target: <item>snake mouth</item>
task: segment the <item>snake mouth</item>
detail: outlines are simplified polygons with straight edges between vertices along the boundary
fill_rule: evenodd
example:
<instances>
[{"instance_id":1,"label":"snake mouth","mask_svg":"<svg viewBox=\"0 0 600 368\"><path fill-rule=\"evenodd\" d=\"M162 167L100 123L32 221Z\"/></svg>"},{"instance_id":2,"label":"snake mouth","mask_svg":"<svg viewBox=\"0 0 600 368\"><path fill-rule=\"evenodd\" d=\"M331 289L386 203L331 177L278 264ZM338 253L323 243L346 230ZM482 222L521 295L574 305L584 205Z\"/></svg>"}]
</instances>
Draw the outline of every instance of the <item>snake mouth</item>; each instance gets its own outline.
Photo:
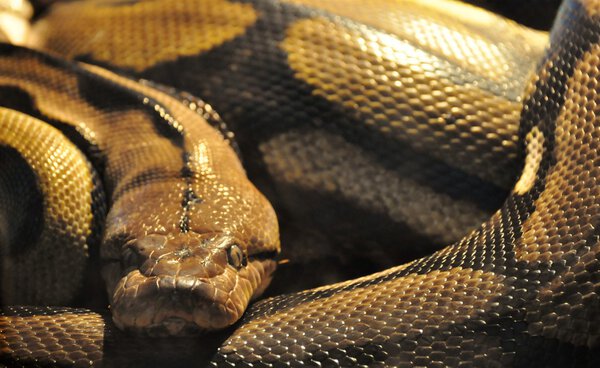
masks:
<instances>
[{"instance_id":1,"label":"snake mouth","mask_svg":"<svg viewBox=\"0 0 600 368\"><path fill-rule=\"evenodd\" d=\"M253 296L259 294L269 283L277 263L272 260L252 260L244 270L226 269L224 273L218 277L209 280L193 277L145 276L136 269L122 278L116 288L111 305L113 320L120 329L150 336L191 336L214 330L225 328L235 323L242 315Z\"/></svg>"},{"instance_id":2,"label":"snake mouth","mask_svg":"<svg viewBox=\"0 0 600 368\"><path fill-rule=\"evenodd\" d=\"M244 310L249 300L246 296L245 289L238 292L225 292L222 288L226 287L232 291L235 285L225 285L222 280L203 280L195 277L147 276L142 275L138 270L134 270L122 279L115 291L111 308L114 321L120 328L153 336L185 336L225 327L235 322ZM225 275L224 279L231 278L235 279L234 275ZM222 284L220 289L214 284Z\"/></svg>"},{"instance_id":3,"label":"snake mouth","mask_svg":"<svg viewBox=\"0 0 600 368\"><path fill-rule=\"evenodd\" d=\"M120 266L115 265L115 273L108 278L113 280L111 307L114 322L120 329L140 334L154 336L188 336L228 327L233 324L241 317L252 297L259 294L269 283L276 266L276 260L264 257L248 257L238 241L222 234L212 235L200 239L192 234L173 238L160 235L151 235L139 240L130 241L124 246Z\"/></svg>"}]
</instances>

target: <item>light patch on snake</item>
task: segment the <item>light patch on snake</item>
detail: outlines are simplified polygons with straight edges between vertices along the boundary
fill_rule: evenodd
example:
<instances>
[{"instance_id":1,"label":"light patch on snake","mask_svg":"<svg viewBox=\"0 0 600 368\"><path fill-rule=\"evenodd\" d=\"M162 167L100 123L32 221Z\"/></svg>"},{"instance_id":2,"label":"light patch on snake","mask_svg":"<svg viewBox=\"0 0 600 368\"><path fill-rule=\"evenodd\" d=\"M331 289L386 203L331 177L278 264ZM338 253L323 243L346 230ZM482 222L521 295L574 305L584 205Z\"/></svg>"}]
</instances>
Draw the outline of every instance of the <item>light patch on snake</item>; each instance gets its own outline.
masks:
<instances>
[{"instance_id":1,"label":"light patch on snake","mask_svg":"<svg viewBox=\"0 0 600 368\"><path fill-rule=\"evenodd\" d=\"M400 167L392 169L385 168L361 149L347 142L341 137L321 131L296 130L281 134L262 144L261 147L269 172L283 182L331 196L340 195L355 204L374 212L383 213L396 222L406 224L420 233L425 234L442 243L460 238L465 232L481 223L489 215L471 202L458 200L421 185L410 178L410 173Z\"/></svg>"},{"instance_id":2,"label":"light patch on snake","mask_svg":"<svg viewBox=\"0 0 600 368\"><path fill-rule=\"evenodd\" d=\"M27 0L13 0L11 1L3 1L0 5L0 41L20 45L24 44L30 32L30 20L34 12L33 7Z\"/></svg>"},{"instance_id":3,"label":"light patch on snake","mask_svg":"<svg viewBox=\"0 0 600 368\"><path fill-rule=\"evenodd\" d=\"M426 274L412 274L370 285L366 288L348 289L337 292L324 299L314 298L318 291L307 291L300 294L305 296L305 300L291 309L279 309L276 321L270 314L250 320L232 335L220 349L221 354L237 354L250 363L259 359L265 362L274 362L281 356L293 354L295 360L301 361L309 358L314 352L310 346L316 346L320 350L328 351L347 348L349 344L358 347L370 343L399 345L404 341L413 341L425 338L435 341L448 339L454 326L459 326L469 318L473 318L497 306L495 298L501 295L505 289L503 282L504 277L493 273L457 267L446 271L432 271ZM246 336L254 336L256 348L241 349ZM280 332L276 338L266 334L275 324ZM402 359L400 355L387 362L391 366L400 363ZM261 354L262 349L274 349L274 354ZM296 331L308 331L303 334ZM318 289L323 291L326 287Z\"/></svg>"},{"instance_id":4,"label":"light patch on snake","mask_svg":"<svg viewBox=\"0 0 600 368\"><path fill-rule=\"evenodd\" d=\"M547 42L547 33L527 29L474 6L452 1L438 1L433 4L429 1L409 1L399 2L387 0L357 1L335 0L324 1L316 0L285 0L290 3L306 5L331 12L394 34L421 49L437 55L471 72L493 81L502 89L499 94L508 96L512 99L519 99L521 92L521 86L528 74L521 64L526 60L533 60L539 58ZM493 23L493 33L489 28Z\"/></svg>"},{"instance_id":5,"label":"light patch on snake","mask_svg":"<svg viewBox=\"0 0 600 368\"><path fill-rule=\"evenodd\" d=\"M4 302L29 304L44 303L58 305L67 303L80 286L87 257L87 240L91 233L93 217L91 209L94 186L89 164L83 154L57 130L41 121L8 109L0 108L0 145L6 145L17 150L36 173L38 182L44 197L44 226L37 245L30 247L31 251L20 255L16 258L4 257L2 261L3 278L1 288ZM45 264L46 272L40 272L40 267Z\"/></svg>"},{"instance_id":6,"label":"light patch on snake","mask_svg":"<svg viewBox=\"0 0 600 368\"><path fill-rule=\"evenodd\" d=\"M210 50L244 33L257 20L257 15L250 4L233 3L225 0L206 0L201 2L185 0L175 2L153 1L139 1L125 5L115 1L76 2L63 5L57 3L45 18L33 28L29 45L34 47L43 45L69 59L90 54L94 59L137 71L141 71L162 62L173 61L180 57L193 55Z\"/></svg>"},{"instance_id":7,"label":"light patch on snake","mask_svg":"<svg viewBox=\"0 0 600 368\"><path fill-rule=\"evenodd\" d=\"M536 125L525 137L526 147L526 155L524 168L520 178L516 184L514 190L514 192L520 195L523 195L529 191L534 185L544 152L544 143L545 139L543 134Z\"/></svg>"},{"instance_id":8,"label":"light patch on snake","mask_svg":"<svg viewBox=\"0 0 600 368\"><path fill-rule=\"evenodd\" d=\"M31 27L28 19L0 9L0 41L20 45L24 45L28 37Z\"/></svg>"},{"instance_id":9,"label":"light patch on snake","mask_svg":"<svg viewBox=\"0 0 600 368\"><path fill-rule=\"evenodd\" d=\"M599 1L593 0L580 0L586 11L590 17L595 17L599 15L600 15L600 3L597 2Z\"/></svg>"},{"instance_id":10,"label":"light patch on snake","mask_svg":"<svg viewBox=\"0 0 600 368\"><path fill-rule=\"evenodd\" d=\"M514 184L511 169L517 157L517 135L520 104L498 97L478 88L472 82L456 80L466 76L465 72L443 60L394 37L362 27L349 28L322 18L297 21L289 27L281 47L288 53L289 64L295 71L295 76L313 86L313 93L338 105L357 119L391 137L395 138L448 164L503 188L509 188Z\"/></svg>"},{"instance_id":11,"label":"light patch on snake","mask_svg":"<svg viewBox=\"0 0 600 368\"><path fill-rule=\"evenodd\" d=\"M595 291L598 285L585 270L586 266L597 264L600 251L597 234L598 218L600 214L600 170L597 144L600 131L598 120L600 109L598 105L600 86L600 45L596 44L576 63L573 75L567 82L566 99L556 123L556 144L554 150L556 161L547 174L545 189L535 203L536 211L523 223L523 236L516 250L517 258L531 263L544 262L559 262L565 258L567 270L540 291L540 303L528 313L528 320L533 323L529 329L532 334L558 339L577 345L594 345L600 341L600 320L597 314L582 316L577 310L596 310L600 305L600 299ZM564 299L562 291L568 287L568 293L580 297ZM580 279L573 281L579 276L588 278L587 283ZM557 314L557 304L560 304L561 313ZM581 303L586 304L587 308L581 308Z\"/></svg>"}]
</instances>

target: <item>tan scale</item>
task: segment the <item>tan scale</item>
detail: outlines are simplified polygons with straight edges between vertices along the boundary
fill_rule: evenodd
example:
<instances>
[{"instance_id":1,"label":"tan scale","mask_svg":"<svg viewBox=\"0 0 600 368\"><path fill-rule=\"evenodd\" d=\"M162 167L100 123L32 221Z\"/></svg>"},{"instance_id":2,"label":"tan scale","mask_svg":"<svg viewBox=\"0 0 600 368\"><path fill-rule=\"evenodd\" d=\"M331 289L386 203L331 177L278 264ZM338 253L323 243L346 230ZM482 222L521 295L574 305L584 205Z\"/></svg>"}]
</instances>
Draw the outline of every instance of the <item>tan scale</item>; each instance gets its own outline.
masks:
<instances>
[{"instance_id":1,"label":"tan scale","mask_svg":"<svg viewBox=\"0 0 600 368\"><path fill-rule=\"evenodd\" d=\"M43 229L37 240L38 244L16 244L16 246L26 247L28 251L13 258L6 254L6 248L10 244L0 244L3 248L1 284L2 300L10 304L43 304L58 305L70 303L73 297L81 287L88 254L88 239L92 234L92 192L95 188L90 165L84 155L65 137L57 130L43 122L18 112L0 107L0 146L11 147L21 154L35 173L44 202ZM39 267L45 263L55 264L53 268ZM11 216L18 216L17 212L2 215ZM0 174L9 176L13 173L5 172ZM0 203L6 204L1 197ZM8 208L2 205L3 211Z\"/></svg>"},{"instance_id":2,"label":"tan scale","mask_svg":"<svg viewBox=\"0 0 600 368\"><path fill-rule=\"evenodd\" d=\"M33 13L33 6L26 0L0 0L0 41L15 44L24 44L27 40L29 36L31 26L30 23Z\"/></svg>"},{"instance_id":3,"label":"tan scale","mask_svg":"<svg viewBox=\"0 0 600 368\"><path fill-rule=\"evenodd\" d=\"M162 62L173 61L179 57L207 51L240 35L256 21L257 16L251 5L231 2L224 0L210 0L199 2L186 0L173 2L155 1L141 1L128 4L113 4L115 1L97 0L78 4L68 4L69 8L56 5L52 14L46 21L37 22L28 42L30 46L44 45L44 47L60 53L68 51L68 58L78 55L90 54L98 60L108 62L118 60L120 66L138 71L143 70ZM144 37L132 38L125 36L134 33L141 33ZM52 16L60 20L47 27L45 22L52 21ZM108 23L111 27L101 27ZM170 31L155 31L165 29ZM100 27L103 31L97 32Z\"/></svg>"},{"instance_id":4,"label":"tan scale","mask_svg":"<svg viewBox=\"0 0 600 368\"><path fill-rule=\"evenodd\" d=\"M382 33L350 29L322 18L297 21L287 31L287 35L281 46L288 54L289 63L296 73L296 77L305 81L314 87L314 94L341 105L359 120L436 158L501 187L510 187L512 180L503 170L515 161L517 153L516 145L519 113L518 103L496 96L470 85L458 85L451 80L451 73L447 73L442 59ZM369 68L358 66L357 59L368 65L378 65L378 74L373 73ZM443 117L451 114L457 114L455 123L447 123ZM498 165L488 165L494 161Z\"/></svg>"},{"instance_id":5,"label":"tan scale","mask_svg":"<svg viewBox=\"0 0 600 368\"><path fill-rule=\"evenodd\" d=\"M537 175L544 152L544 143L545 139L543 134L536 125L525 137L526 147L525 165L521 176L515 185L514 192L520 195L523 195L531 189L536 181Z\"/></svg>"},{"instance_id":6,"label":"tan scale","mask_svg":"<svg viewBox=\"0 0 600 368\"><path fill-rule=\"evenodd\" d=\"M22 360L22 364L32 364L36 361L42 361L48 358L49 350L44 349L43 345L33 348L24 342L38 339L42 341L50 341L65 348L58 354L53 356L54 364L75 367L88 367L95 362L101 362L104 345L104 336L96 333L103 327L103 320L94 312L82 313L72 313L68 311L59 315L51 315L44 317L34 316L17 319L15 326L9 326L6 319L0 317L0 328L2 328L3 339L0 339L0 352L12 349L29 352ZM81 354L76 345L83 346L87 354ZM17 339L22 342L8 346L7 341L13 341ZM77 342L70 337L77 336ZM52 324L56 328L51 328Z\"/></svg>"},{"instance_id":7,"label":"tan scale","mask_svg":"<svg viewBox=\"0 0 600 368\"><path fill-rule=\"evenodd\" d=\"M535 57L541 54L547 42L547 33L532 30L518 25L479 8L456 1L443 1L443 6L438 2L410 0L399 2L395 0L369 0L365 1L347 0L284 0L288 3L300 4L325 10L395 34L419 48L444 57L465 69L498 83L513 95L519 96L520 90L513 91L519 86L515 72L520 69L516 66L520 61L514 60L517 47L519 56Z\"/></svg>"},{"instance_id":8,"label":"tan scale","mask_svg":"<svg viewBox=\"0 0 600 368\"><path fill-rule=\"evenodd\" d=\"M294 309L282 314L277 322L283 335L290 334L301 325L309 331L313 326L317 331L325 325L330 332L324 335L305 335L298 338L297 344L308 348L297 352L296 359L301 361L315 353L310 347L315 339L332 351L337 347L343 347L345 343L343 325L355 326L351 338L359 344L369 340L379 343L396 343L406 339L418 339L422 335L433 341L445 339L443 332L437 335L439 326L459 325L498 304L494 300L504 292L503 276L490 273L457 267L446 271L433 271L424 275L411 274L388 281L380 282L361 289L340 290L325 300L320 299L310 300L310 294L327 289L321 288L304 293L307 301L300 304ZM247 335L253 335L260 346L276 351L277 340L271 338L263 331L274 323L267 315L265 318L257 318L246 324L242 336L234 333L220 349L222 353L233 353ZM372 331L386 331L386 326L404 324L412 327L410 331L400 334L385 337L376 335ZM277 353L261 357L258 353L245 354L244 358L251 362L261 359L261 362L274 364L279 358ZM409 363L416 353L412 352L386 362L388 366L397 366ZM330 310L336 310L336 315L331 315ZM366 280L357 278L354 283ZM382 274L373 274L373 278ZM303 298L303 292L297 296ZM389 327L390 333L394 329Z\"/></svg>"}]
</instances>

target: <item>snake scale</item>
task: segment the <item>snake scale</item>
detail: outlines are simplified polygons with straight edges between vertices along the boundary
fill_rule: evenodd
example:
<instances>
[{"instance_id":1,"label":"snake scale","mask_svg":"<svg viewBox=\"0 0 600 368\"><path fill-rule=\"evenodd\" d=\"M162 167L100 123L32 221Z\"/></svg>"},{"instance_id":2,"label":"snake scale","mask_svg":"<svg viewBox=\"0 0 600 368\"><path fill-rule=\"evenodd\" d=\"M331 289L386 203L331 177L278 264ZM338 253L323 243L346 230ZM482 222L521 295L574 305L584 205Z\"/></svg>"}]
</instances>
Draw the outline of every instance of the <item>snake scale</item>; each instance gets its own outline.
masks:
<instances>
[{"instance_id":1,"label":"snake scale","mask_svg":"<svg viewBox=\"0 0 600 368\"><path fill-rule=\"evenodd\" d=\"M597 0L565 0L549 34L527 29L485 11L454 1L355 1L97 0L54 3L34 21L24 46L0 45L0 302L0 366L15 367L370 366L600 366L600 239L599 132L600 4ZM112 312L86 309L97 289L93 266L100 264ZM246 305L263 292L272 277L276 296ZM302 291L289 292L387 268L383 271ZM272 204L281 224L281 256L278 224Z\"/></svg>"}]
</instances>

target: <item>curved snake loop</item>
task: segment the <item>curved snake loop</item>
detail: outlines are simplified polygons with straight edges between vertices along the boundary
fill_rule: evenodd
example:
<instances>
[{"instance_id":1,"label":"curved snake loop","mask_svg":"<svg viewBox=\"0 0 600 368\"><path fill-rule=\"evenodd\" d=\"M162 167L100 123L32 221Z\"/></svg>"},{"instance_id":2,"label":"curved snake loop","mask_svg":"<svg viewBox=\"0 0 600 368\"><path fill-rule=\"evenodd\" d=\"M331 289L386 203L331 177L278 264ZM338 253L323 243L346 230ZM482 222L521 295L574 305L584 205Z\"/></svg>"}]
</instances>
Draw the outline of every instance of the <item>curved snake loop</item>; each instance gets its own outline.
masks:
<instances>
[{"instance_id":1,"label":"curved snake loop","mask_svg":"<svg viewBox=\"0 0 600 368\"><path fill-rule=\"evenodd\" d=\"M218 366L598 366L600 363L600 3L597 0L565 0L549 35L529 30L484 11L454 1L432 2L413 0L392 7L387 1L223 0L57 2L33 24L28 46L42 51L5 44L0 47L0 289L3 304L68 302L85 281L81 259L100 257L113 316L85 308L4 306L0 312L0 367L76 366L75 367ZM280 252L277 220L269 203L247 179L247 174L277 209L289 264L280 268L299 277L311 273L321 277L308 286L354 276L393 264L403 264L361 277L254 302L236 323L251 299L260 295L269 283ZM36 271L14 272L14 267L37 266ZM200 331L224 328L220 332L188 337ZM62 268L40 267L55 258ZM307 265L321 267L298 275Z\"/></svg>"}]
</instances>

